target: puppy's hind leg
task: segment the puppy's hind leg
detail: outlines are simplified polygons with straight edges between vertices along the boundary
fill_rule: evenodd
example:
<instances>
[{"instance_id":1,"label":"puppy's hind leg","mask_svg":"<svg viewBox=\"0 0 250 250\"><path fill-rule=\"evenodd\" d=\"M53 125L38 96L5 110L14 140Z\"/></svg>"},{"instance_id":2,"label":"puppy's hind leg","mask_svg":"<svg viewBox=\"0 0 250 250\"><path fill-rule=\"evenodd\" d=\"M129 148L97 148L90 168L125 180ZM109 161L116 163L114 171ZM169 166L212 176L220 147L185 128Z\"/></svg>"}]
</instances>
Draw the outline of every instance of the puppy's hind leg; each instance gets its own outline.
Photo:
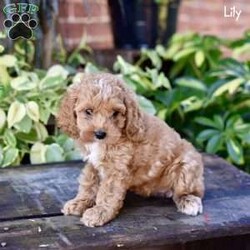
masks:
<instances>
[{"instance_id":1,"label":"puppy's hind leg","mask_svg":"<svg viewBox=\"0 0 250 250\"><path fill-rule=\"evenodd\" d=\"M177 207L178 211L190 215L195 216L203 212L202 202L202 198L204 193L203 172L203 165L201 157L198 153L194 151L193 153L189 153L186 155L181 163L177 176L177 178L174 183L174 188L173 199Z\"/></svg>"}]
</instances>

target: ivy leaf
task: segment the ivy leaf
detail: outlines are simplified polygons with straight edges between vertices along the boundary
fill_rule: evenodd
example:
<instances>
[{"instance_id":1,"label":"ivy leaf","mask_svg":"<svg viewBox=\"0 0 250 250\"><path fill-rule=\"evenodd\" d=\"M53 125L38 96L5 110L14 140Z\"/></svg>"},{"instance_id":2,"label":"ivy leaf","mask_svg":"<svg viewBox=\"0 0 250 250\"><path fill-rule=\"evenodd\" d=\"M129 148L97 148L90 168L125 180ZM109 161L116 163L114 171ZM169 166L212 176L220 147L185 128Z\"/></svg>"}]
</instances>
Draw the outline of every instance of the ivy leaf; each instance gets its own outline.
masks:
<instances>
[{"instance_id":1,"label":"ivy leaf","mask_svg":"<svg viewBox=\"0 0 250 250\"><path fill-rule=\"evenodd\" d=\"M22 120L26 113L25 105L24 104L17 101L14 101L10 106L9 110L8 111L7 119L8 123L8 127L10 128L16 123L20 122Z\"/></svg>"},{"instance_id":2,"label":"ivy leaf","mask_svg":"<svg viewBox=\"0 0 250 250\"><path fill-rule=\"evenodd\" d=\"M19 152L17 148L8 148L4 153L4 155L2 163L2 167L5 167L11 165L13 163L14 163L18 156L18 152Z\"/></svg>"},{"instance_id":3,"label":"ivy leaf","mask_svg":"<svg viewBox=\"0 0 250 250\"><path fill-rule=\"evenodd\" d=\"M36 82L31 81L27 76L18 76L20 77L15 77L17 78L12 79L10 83L12 88L19 91L28 90L34 89L37 85Z\"/></svg>"},{"instance_id":4,"label":"ivy leaf","mask_svg":"<svg viewBox=\"0 0 250 250\"><path fill-rule=\"evenodd\" d=\"M48 132L44 125L43 124L38 122L39 123L35 123L34 126L35 129L37 134L37 140L42 141L44 141L48 136Z\"/></svg>"},{"instance_id":5,"label":"ivy leaf","mask_svg":"<svg viewBox=\"0 0 250 250\"><path fill-rule=\"evenodd\" d=\"M56 76L60 76L64 79L66 79L69 73L62 65L56 64L58 65L54 65L49 68L46 75L50 77L52 76L52 77Z\"/></svg>"},{"instance_id":6,"label":"ivy leaf","mask_svg":"<svg viewBox=\"0 0 250 250\"><path fill-rule=\"evenodd\" d=\"M63 150L58 144L54 143L50 145L46 145L45 158L47 163L48 162L61 162L65 160L63 154Z\"/></svg>"},{"instance_id":7,"label":"ivy leaf","mask_svg":"<svg viewBox=\"0 0 250 250\"><path fill-rule=\"evenodd\" d=\"M18 131L26 133L29 133L32 127L32 121L26 114L25 117L19 122L14 125L14 126Z\"/></svg>"},{"instance_id":8,"label":"ivy leaf","mask_svg":"<svg viewBox=\"0 0 250 250\"><path fill-rule=\"evenodd\" d=\"M81 160L82 158L81 153L79 151L73 150L75 151L70 151L65 154L65 160L68 161L77 160Z\"/></svg>"},{"instance_id":9,"label":"ivy leaf","mask_svg":"<svg viewBox=\"0 0 250 250\"><path fill-rule=\"evenodd\" d=\"M237 141L230 139L229 138L226 142L227 150L229 154L230 157L234 163L239 164L239 165L244 164L243 151L241 146Z\"/></svg>"},{"instance_id":10,"label":"ivy leaf","mask_svg":"<svg viewBox=\"0 0 250 250\"><path fill-rule=\"evenodd\" d=\"M40 115L39 112L39 108L38 104L34 101L29 101L31 102L26 103L26 108L27 114L30 118L36 122L40 121L39 120Z\"/></svg>"},{"instance_id":11,"label":"ivy leaf","mask_svg":"<svg viewBox=\"0 0 250 250\"><path fill-rule=\"evenodd\" d=\"M14 134L10 129L6 129L4 133L3 137L5 144L11 147L15 148L16 146L16 139Z\"/></svg>"},{"instance_id":12,"label":"ivy leaf","mask_svg":"<svg viewBox=\"0 0 250 250\"><path fill-rule=\"evenodd\" d=\"M3 66L1 65L8 67L14 67L17 63L17 58L15 56L11 55L4 55L0 57L0 65Z\"/></svg>"},{"instance_id":13,"label":"ivy leaf","mask_svg":"<svg viewBox=\"0 0 250 250\"><path fill-rule=\"evenodd\" d=\"M4 127L6 120L6 115L3 109L0 108L0 130Z\"/></svg>"},{"instance_id":14,"label":"ivy leaf","mask_svg":"<svg viewBox=\"0 0 250 250\"><path fill-rule=\"evenodd\" d=\"M65 82L63 77L59 75L60 76L56 75L58 76L47 76L43 78L39 84L39 88L43 90L48 89L54 88L60 86L64 84Z\"/></svg>"},{"instance_id":15,"label":"ivy leaf","mask_svg":"<svg viewBox=\"0 0 250 250\"><path fill-rule=\"evenodd\" d=\"M44 145L44 144L40 142L36 142L36 143L32 145L30 152L30 160L32 164L36 164L45 163L46 161L45 159L46 145Z\"/></svg>"},{"instance_id":16,"label":"ivy leaf","mask_svg":"<svg viewBox=\"0 0 250 250\"><path fill-rule=\"evenodd\" d=\"M1 146L0 147L0 166L2 166L3 156L4 158L3 151L3 150Z\"/></svg>"},{"instance_id":17,"label":"ivy leaf","mask_svg":"<svg viewBox=\"0 0 250 250\"><path fill-rule=\"evenodd\" d=\"M40 116L40 120L45 124L47 124L50 116L51 115L51 111L47 108L42 107L40 106L39 112Z\"/></svg>"},{"instance_id":18,"label":"ivy leaf","mask_svg":"<svg viewBox=\"0 0 250 250\"><path fill-rule=\"evenodd\" d=\"M1 44L0 46L0 52L1 54L4 50L4 48Z\"/></svg>"}]
</instances>

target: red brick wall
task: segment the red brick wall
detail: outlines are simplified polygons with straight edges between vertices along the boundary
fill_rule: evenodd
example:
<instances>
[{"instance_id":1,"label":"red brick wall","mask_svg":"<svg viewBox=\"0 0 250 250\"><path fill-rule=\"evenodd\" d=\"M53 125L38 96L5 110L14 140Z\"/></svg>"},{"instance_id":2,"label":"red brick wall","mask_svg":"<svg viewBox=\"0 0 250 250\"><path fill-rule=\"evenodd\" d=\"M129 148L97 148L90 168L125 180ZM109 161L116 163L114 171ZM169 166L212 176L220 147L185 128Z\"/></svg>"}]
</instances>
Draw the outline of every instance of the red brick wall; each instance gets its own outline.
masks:
<instances>
[{"instance_id":1,"label":"red brick wall","mask_svg":"<svg viewBox=\"0 0 250 250\"><path fill-rule=\"evenodd\" d=\"M250 28L250 0L183 0L179 10L178 30L179 32L194 31L205 34L211 34L225 38L234 38L241 37L244 31ZM242 11L242 12L237 22L234 18L224 17L224 6L226 6L228 15L231 7L235 6L237 9Z\"/></svg>"},{"instance_id":2,"label":"red brick wall","mask_svg":"<svg viewBox=\"0 0 250 250\"><path fill-rule=\"evenodd\" d=\"M113 40L107 2L106 0L59 0L59 18L58 25L59 31L62 35L66 48L71 49L75 47L80 43L82 36L85 36L87 43L93 48L113 48Z\"/></svg>"},{"instance_id":3,"label":"red brick wall","mask_svg":"<svg viewBox=\"0 0 250 250\"><path fill-rule=\"evenodd\" d=\"M182 0L182 1L179 11L178 26L177 31L180 32L194 31L205 34L211 34L226 38L234 38L241 37L244 31L250 28L250 0ZM93 48L104 49L113 48L113 38L111 30L111 22L108 9L107 0L60 0L59 17L59 29L63 37L65 44L68 49L72 49L78 45L81 39L82 35L85 35L87 43ZM232 18L228 18L224 17L224 6L226 6L228 12L231 6L236 6L237 10L243 10L237 22Z\"/></svg>"}]
</instances>

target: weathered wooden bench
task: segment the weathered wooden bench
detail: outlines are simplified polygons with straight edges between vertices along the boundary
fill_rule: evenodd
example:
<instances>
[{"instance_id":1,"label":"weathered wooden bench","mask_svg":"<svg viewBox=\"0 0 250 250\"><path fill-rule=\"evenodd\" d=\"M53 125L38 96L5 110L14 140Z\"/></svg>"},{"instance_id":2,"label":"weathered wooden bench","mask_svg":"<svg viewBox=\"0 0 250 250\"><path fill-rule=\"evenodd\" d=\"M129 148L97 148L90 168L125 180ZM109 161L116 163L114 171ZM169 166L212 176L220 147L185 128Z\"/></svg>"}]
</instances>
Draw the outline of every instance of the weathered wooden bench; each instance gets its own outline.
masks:
<instances>
[{"instance_id":1,"label":"weathered wooden bench","mask_svg":"<svg viewBox=\"0 0 250 250\"><path fill-rule=\"evenodd\" d=\"M105 226L97 228L87 228L79 222L79 218L63 216L60 211L64 203L75 195L77 188L77 178L83 165L82 163L59 164L42 166L30 166L4 169L0 169L0 248L7 249L93 249L190 249L235 249L239 250L250 249L250 176L240 171L220 158L214 156L204 155L205 169L206 191L204 202L204 213L196 217L192 217L178 213L171 199L155 198L143 198L130 193L127 196L124 207L117 218Z\"/></svg>"}]
</instances>

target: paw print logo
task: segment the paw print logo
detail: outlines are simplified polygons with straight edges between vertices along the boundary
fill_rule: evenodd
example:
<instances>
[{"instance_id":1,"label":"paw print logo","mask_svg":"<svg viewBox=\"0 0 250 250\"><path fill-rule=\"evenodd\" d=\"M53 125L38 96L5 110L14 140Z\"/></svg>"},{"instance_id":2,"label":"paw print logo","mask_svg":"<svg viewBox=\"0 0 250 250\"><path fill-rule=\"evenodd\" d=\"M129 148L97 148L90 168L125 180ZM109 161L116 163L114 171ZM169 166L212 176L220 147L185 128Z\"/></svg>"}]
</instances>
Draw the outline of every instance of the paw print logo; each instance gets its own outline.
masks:
<instances>
[{"instance_id":1,"label":"paw print logo","mask_svg":"<svg viewBox=\"0 0 250 250\"><path fill-rule=\"evenodd\" d=\"M36 28L37 24L37 21L34 19L30 19L30 17L27 13L23 13L20 17L20 15L16 13L12 15L10 19L6 19L4 22L4 26L8 29L8 35L10 39L14 40L20 37L27 39L29 39L32 37L33 33L33 31L32 30Z\"/></svg>"}]
</instances>

